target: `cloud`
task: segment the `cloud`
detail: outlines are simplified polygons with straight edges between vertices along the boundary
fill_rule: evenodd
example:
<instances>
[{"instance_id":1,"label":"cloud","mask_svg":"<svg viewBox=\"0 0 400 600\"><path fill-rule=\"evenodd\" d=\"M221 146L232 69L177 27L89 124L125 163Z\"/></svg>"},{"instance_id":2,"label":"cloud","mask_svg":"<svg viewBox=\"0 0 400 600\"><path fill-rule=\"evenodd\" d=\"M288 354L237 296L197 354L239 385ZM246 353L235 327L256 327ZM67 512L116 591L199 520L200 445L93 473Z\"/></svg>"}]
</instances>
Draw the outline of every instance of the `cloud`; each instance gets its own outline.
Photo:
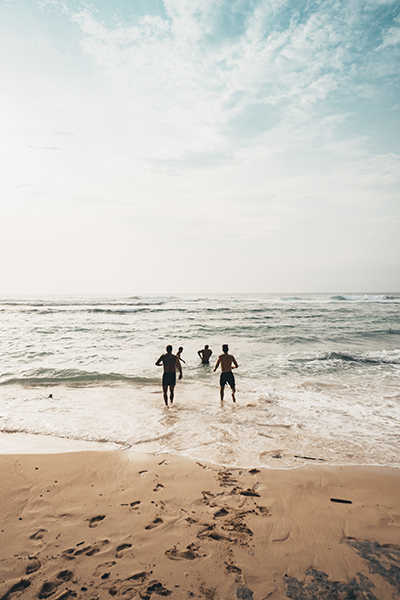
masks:
<instances>
[{"instance_id":1,"label":"cloud","mask_svg":"<svg viewBox=\"0 0 400 600\"><path fill-rule=\"evenodd\" d=\"M334 264L335 241L346 236L346 252L362 256L355 240L369 257L368 236L399 249L398 220L389 226L387 217L398 215L399 160L398 131L399 121L398 3L386 1L301 2L292 0L152 0L144 2L57 0L7 2L11 27L0 24L0 45L10 64L2 67L1 77L6 83L2 97L2 152L7 171L1 186L7 212L25 220L26 248L35 247L31 221L44 238L48 229L59 243L64 266L68 264L68 239L80 232L82 248L91 243L105 265L120 259L121 274L130 271L134 255L144 248L141 289L155 272L166 282L159 263L166 246L172 251L172 262L179 261L192 286L207 289L208 278L219 283L218 265L203 274L199 258L196 274L189 274L199 247L213 266L216 253L232 251L242 279L260 289L262 271L271 284L287 280L287 286L312 272L313 262ZM380 225L374 233L374 218Z\"/></svg>"}]
</instances>

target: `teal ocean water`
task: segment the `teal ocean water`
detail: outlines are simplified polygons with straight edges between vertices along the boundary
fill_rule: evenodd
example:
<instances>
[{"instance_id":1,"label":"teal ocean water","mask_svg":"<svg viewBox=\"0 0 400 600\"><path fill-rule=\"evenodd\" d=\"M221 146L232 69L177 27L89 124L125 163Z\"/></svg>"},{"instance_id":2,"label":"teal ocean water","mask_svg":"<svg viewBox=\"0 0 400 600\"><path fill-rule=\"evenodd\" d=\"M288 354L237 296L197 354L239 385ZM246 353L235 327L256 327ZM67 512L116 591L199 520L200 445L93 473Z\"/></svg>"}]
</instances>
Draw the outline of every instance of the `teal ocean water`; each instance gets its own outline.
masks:
<instances>
[{"instance_id":1,"label":"teal ocean water","mask_svg":"<svg viewBox=\"0 0 400 600\"><path fill-rule=\"evenodd\" d=\"M336 464L400 465L400 294L338 295L244 295L145 297L108 297L0 298L0 451L17 451L24 448L24 441L35 437L37 447L69 449L68 442L83 448L123 448L129 451L173 453L229 465L289 468L312 461ZM177 383L175 405L171 410L164 407L161 389L161 369L154 364L170 342L176 350L183 345L183 380ZM225 404L219 402L219 375L211 370L225 342L240 365L235 372L238 404L233 406L227 389ZM201 365L196 352L207 344L214 350L210 366Z\"/></svg>"}]
</instances>

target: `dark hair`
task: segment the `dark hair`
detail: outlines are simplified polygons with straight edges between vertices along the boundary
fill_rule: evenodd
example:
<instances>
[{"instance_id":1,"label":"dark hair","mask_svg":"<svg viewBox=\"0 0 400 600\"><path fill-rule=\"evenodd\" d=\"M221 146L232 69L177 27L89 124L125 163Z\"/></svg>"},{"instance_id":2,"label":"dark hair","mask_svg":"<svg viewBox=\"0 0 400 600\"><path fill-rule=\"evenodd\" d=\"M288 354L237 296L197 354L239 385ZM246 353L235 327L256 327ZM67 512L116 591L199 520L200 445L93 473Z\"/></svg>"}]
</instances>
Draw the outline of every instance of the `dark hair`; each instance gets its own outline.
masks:
<instances>
[{"instance_id":1,"label":"dark hair","mask_svg":"<svg viewBox=\"0 0 400 600\"><path fill-rule=\"evenodd\" d=\"M179 347L178 351L183 351L183 347Z\"/></svg>"},{"instance_id":2,"label":"dark hair","mask_svg":"<svg viewBox=\"0 0 400 600\"><path fill-rule=\"evenodd\" d=\"M172 351L172 347L171 345L167 345L166 348L167 353L171 353Z\"/></svg>"},{"instance_id":3,"label":"dark hair","mask_svg":"<svg viewBox=\"0 0 400 600\"><path fill-rule=\"evenodd\" d=\"M223 352L228 352L229 349L227 344L223 344L225 345L222 345L222 348Z\"/></svg>"}]
</instances>

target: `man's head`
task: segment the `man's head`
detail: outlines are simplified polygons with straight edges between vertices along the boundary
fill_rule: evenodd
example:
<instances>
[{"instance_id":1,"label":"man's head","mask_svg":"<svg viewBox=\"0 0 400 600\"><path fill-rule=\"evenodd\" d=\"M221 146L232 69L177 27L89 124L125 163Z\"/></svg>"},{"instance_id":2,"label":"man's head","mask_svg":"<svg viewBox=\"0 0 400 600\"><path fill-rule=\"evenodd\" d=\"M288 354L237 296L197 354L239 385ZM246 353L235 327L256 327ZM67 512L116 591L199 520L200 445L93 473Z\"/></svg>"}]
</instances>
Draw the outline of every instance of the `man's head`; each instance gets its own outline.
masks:
<instances>
[{"instance_id":1,"label":"man's head","mask_svg":"<svg viewBox=\"0 0 400 600\"><path fill-rule=\"evenodd\" d=\"M179 347L178 351L181 352L183 351L183 347Z\"/></svg>"},{"instance_id":2,"label":"man's head","mask_svg":"<svg viewBox=\"0 0 400 600\"><path fill-rule=\"evenodd\" d=\"M205 349L208 349L209 347L210 346L206 344L205 347Z\"/></svg>"},{"instance_id":3,"label":"man's head","mask_svg":"<svg viewBox=\"0 0 400 600\"><path fill-rule=\"evenodd\" d=\"M171 345L167 345L166 348L167 353L170 353L168 354L172 353L172 347Z\"/></svg>"},{"instance_id":4,"label":"man's head","mask_svg":"<svg viewBox=\"0 0 400 600\"><path fill-rule=\"evenodd\" d=\"M224 344L223 346L222 344L222 349L224 353L227 353L229 349L228 346L229 345Z\"/></svg>"}]
</instances>

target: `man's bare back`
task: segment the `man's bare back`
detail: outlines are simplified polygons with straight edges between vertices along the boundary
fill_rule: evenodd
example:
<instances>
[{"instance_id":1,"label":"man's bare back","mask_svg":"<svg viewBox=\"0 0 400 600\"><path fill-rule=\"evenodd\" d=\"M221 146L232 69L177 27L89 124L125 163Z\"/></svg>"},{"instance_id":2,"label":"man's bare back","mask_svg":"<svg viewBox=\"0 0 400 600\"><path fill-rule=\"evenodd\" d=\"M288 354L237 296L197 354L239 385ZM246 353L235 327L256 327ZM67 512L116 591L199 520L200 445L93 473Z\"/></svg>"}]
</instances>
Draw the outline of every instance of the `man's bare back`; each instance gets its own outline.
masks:
<instances>
[{"instance_id":1,"label":"man's bare back","mask_svg":"<svg viewBox=\"0 0 400 600\"><path fill-rule=\"evenodd\" d=\"M156 365L160 365L162 362L163 366L164 372L173 372L175 373L177 368L179 369L180 365L178 357L175 355L167 353L161 356L160 357L156 363ZM179 363L179 368L178 366Z\"/></svg>"},{"instance_id":2,"label":"man's bare back","mask_svg":"<svg viewBox=\"0 0 400 600\"><path fill-rule=\"evenodd\" d=\"M170 391L170 403L173 404L174 394L174 390L176 382L176 370L179 370L179 379L182 379L182 369L180 361L178 357L172 353L172 346L168 345L166 349L168 353L161 355L155 364L159 366L163 365L163 370L164 370L162 382L164 400L167 407L168 405L168 387Z\"/></svg>"},{"instance_id":3,"label":"man's bare back","mask_svg":"<svg viewBox=\"0 0 400 600\"><path fill-rule=\"evenodd\" d=\"M238 364L234 356L229 354L224 353L219 356L214 370L216 370L219 365L221 365L221 369L222 373L229 372L234 368L238 368Z\"/></svg>"},{"instance_id":4,"label":"man's bare back","mask_svg":"<svg viewBox=\"0 0 400 600\"><path fill-rule=\"evenodd\" d=\"M224 389L226 384L230 385L232 392L232 398L233 402L236 402L235 393L236 390L235 385L235 380L234 376L232 372L232 368L238 368L238 363L233 355L228 354L229 349L227 345L222 345L223 352L224 353L220 355L214 368L214 372L217 370L218 366L221 366L220 384L220 397L222 402L224 398Z\"/></svg>"}]
</instances>

